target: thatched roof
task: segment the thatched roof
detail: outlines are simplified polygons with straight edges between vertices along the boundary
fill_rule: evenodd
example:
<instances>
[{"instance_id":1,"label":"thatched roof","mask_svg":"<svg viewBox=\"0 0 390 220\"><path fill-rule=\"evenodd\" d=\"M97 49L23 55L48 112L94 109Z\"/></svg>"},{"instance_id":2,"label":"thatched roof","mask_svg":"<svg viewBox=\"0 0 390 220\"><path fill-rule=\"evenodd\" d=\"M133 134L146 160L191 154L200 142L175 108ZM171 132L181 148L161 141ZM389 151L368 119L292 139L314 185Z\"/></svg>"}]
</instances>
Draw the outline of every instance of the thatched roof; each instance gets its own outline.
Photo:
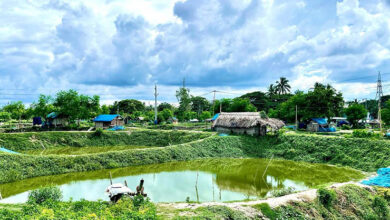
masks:
<instances>
[{"instance_id":1,"label":"thatched roof","mask_svg":"<svg viewBox=\"0 0 390 220\"><path fill-rule=\"evenodd\" d=\"M285 125L281 120L273 118L261 118L260 113L258 112L232 112L230 113L221 113L218 118L214 121L213 126L214 127L237 128L249 128L259 126L269 126L274 129L279 129L283 127Z\"/></svg>"}]
</instances>

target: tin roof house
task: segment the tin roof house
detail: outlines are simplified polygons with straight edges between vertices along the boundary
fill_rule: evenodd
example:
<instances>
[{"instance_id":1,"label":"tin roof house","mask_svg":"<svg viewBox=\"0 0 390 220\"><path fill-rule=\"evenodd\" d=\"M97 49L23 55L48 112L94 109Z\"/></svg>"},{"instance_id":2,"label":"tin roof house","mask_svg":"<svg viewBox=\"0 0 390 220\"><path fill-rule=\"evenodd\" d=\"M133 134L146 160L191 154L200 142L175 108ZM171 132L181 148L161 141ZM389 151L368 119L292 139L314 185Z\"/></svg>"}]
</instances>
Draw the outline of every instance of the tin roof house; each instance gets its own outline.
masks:
<instances>
[{"instance_id":1,"label":"tin roof house","mask_svg":"<svg viewBox=\"0 0 390 220\"><path fill-rule=\"evenodd\" d=\"M100 115L96 117L93 121L95 122L95 128L102 128L104 129L117 126L122 126L124 125L124 121L122 117L120 115L114 114L103 114L105 115Z\"/></svg>"}]
</instances>

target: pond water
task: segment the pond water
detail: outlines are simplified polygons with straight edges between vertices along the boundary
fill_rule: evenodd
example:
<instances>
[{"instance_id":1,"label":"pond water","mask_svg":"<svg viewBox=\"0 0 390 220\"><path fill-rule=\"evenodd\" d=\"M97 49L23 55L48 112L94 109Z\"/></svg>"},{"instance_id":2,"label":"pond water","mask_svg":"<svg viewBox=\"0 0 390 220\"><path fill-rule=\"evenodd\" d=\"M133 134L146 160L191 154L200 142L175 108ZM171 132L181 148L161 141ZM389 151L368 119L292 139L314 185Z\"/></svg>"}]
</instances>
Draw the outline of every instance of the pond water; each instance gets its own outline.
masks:
<instances>
[{"instance_id":1,"label":"pond water","mask_svg":"<svg viewBox=\"0 0 390 220\"><path fill-rule=\"evenodd\" d=\"M204 159L184 162L174 162L97 171L34 178L0 185L0 191L4 199L0 203L20 203L26 201L30 190L49 185L58 185L63 192L64 200L76 200L85 199L93 201L98 200L109 200L105 190L109 184L109 172L112 173L114 183L122 183L126 180L133 191L142 177L145 181L145 191L153 202L179 202L186 201L187 197L192 201L231 201L261 198L270 195L273 191L292 187L299 191L325 184L336 182L343 182L362 179L364 175L360 172L352 169L319 164L314 164L281 160L257 159Z\"/></svg>"}]
</instances>

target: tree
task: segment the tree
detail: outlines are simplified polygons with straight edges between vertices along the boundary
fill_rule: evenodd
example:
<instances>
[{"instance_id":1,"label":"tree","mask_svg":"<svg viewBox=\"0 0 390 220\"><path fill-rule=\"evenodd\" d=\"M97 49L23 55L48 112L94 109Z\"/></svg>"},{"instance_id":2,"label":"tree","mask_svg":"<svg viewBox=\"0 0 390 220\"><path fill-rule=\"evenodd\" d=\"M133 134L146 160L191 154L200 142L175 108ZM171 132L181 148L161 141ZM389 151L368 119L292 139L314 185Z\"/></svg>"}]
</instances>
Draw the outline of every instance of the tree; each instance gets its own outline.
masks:
<instances>
[{"instance_id":1,"label":"tree","mask_svg":"<svg viewBox=\"0 0 390 220\"><path fill-rule=\"evenodd\" d=\"M259 111L261 110L268 111L270 105L269 101L270 103L269 99L266 94L260 91L255 91L257 92L248 93L240 97L241 98L245 99L249 99L251 104L255 106Z\"/></svg>"},{"instance_id":2,"label":"tree","mask_svg":"<svg viewBox=\"0 0 390 220\"><path fill-rule=\"evenodd\" d=\"M206 98L198 96L192 96L191 99L191 111L195 112L199 115L198 116L200 115L202 111L208 111L210 108L210 104L208 100Z\"/></svg>"},{"instance_id":3,"label":"tree","mask_svg":"<svg viewBox=\"0 0 390 220\"><path fill-rule=\"evenodd\" d=\"M272 84L271 83L268 89L267 95L271 98L277 94L277 88Z\"/></svg>"},{"instance_id":4,"label":"tree","mask_svg":"<svg viewBox=\"0 0 390 220\"><path fill-rule=\"evenodd\" d=\"M343 110L344 100L341 93L336 91L331 85L324 85L320 83L315 83L313 91L308 92L305 99L306 103L305 109L305 113L307 117L324 117L328 118L341 115Z\"/></svg>"},{"instance_id":5,"label":"tree","mask_svg":"<svg viewBox=\"0 0 390 220\"><path fill-rule=\"evenodd\" d=\"M255 106L251 104L249 99L238 98L234 98L232 103L229 109L229 112L256 112L257 110Z\"/></svg>"},{"instance_id":6,"label":"tree","mask_svg":"<svg viewBox=\"0 0 390 220\"><path fill-rule=\"evenodd\" d=\"M280 80L278 81L276 81L276 90L278 94L285 94L290 93L291 86L288 84L289 80L288 80L284 77L280 77Z\"/></svg>"},{"instance_id":7,"label":"tree","mask_svg":"<svg viewBox=\"0 0 390 220\"><path fill-rule=\"evenodd\" d=\"M227 112L231 111L229 110L233 101L231 101L233 100L228 98L224 98L220 100L216 100L214 104L215 105L210 108L215 110L213 111L216 113L220 113L220 110L222 110L222 112ZM213 113L212 111L211 113Z\"/></svg>"},{"instance_id":8,"label":"tree","mask_svg":"<svg viewBox=\"0 0 390 220\"><path fill-rule=\"evenodd\" d=\"M43 118L45 118L47 115L55 110L53 103L53 99L49 94L48 96L41 94L38 99L38 102L36 103L34 102L31 107L32 107L34 116L39 116Z\"/></svg>"},{"instance_id":9,"label":"tree","mask_svg":"<svg viewBox=\"0 0 390 220\"><path fill-rule=\"evenodd\" d=\"M99 113L102 114L110 114L110 110L109 106L104 104L104 105L101 106Z\"/></svg>"},{"instance_id":10,"label":"tree","mask_svg":"<svg viewBox=\"0 0 390 220\"><path fill-rule=\"evenodd\" d=\"M3 107L3 111L7 112L11 114L11 118L14 119L21 119L22 116L25 112L25 108L24 104L20 101L16 101L18 102L13 102Z\"/></svg>"},{"instance_id":11,"label":"tree","mask_svg":"<svg viewBox=\"0 0 390 220\"><path fill-rule=\"evenodd\" d=\"M208 111L203 111L200 116L200 120L202 120L203 121L212 117L210 112Z\"/></svg>"},{"instance_id":12,"label":"tree","mask_svg":"<svg viewBox=\"0 0 390 220\"><path fill-rule=\"evenodd\" d=\"M118 111L118 109L120 114L132 114L137 111L145 111L145 107L144 103L134 99L126 99L118 102L114 102L113 106L111 108L111 114L117 114Z\"/></svg>"},{"instance_id":13,"label":"tree","mask_svg":"<svg viewBox=\"0 0 390 220\"><path fill-rule=\"evenodd\" d=\"M275 117L290 122L295 122L295 118L296 108L298 105L298 110L297 114L298 118L298 121L301 121L302 119L307 119L308 116L305 118L306 112L304 111L308 108L307 107L305 99L306 99L306 95L302 92L297 92L297 93L285 102L281 103L276 110L270 111L269 113L270 117Z\"/></svg>"},{"instance_id":14,"label":"tree","mask_svg":"<svg viewBox=\"0 0 390 220\"><path fill-rule=\"evenodd\" d=\"M358 125L358 121L365 118L367 114L367 111L364 106L356 103L354 104L353 104L346 109L345 108L345 113L347 117L347 120L356 128Z\"/></svg>"},{"instance_id":15,"label":"tree","mask_svg":"<svg viewBox=\"0 0 390 220\"><path fill-rule=\"evenodd\" d=\"M4 112L0 112L0 121L4 121L3 122L7 121L11 119L11 113L3 111Z\"/></svg>"},{"instance_id":16,"label":"tree","mask_svg":"<svg viewBox=\"0 0 390 220\"><path fill-rule=\"evenodd\" d=\"M95 117L99 114L100 106L100 97L95 95L96 96L91 97L84 95L80 95L79 97L80 103L78 115L78 119L87 119Z\"/></svg>"},{"instance_id":17,"label":"tree","mask_svg":"<svg viewBox=\"0 0 390 220\"><path fill-rule=\"evenodd\" d=\"M158 113L160 116L162 120L160 121L165 121L172 117L173 117L173 113L170 109L166 108L165 109L161 111Z\"/></svg>"},{"instance_id":18,"label":"tree","mask_svg":"<svg viewBox=\"0 0 390 220\"><path fill-rule=\"evenodd\" d=\"M191 109L191 102L190 93L189 95L190 90L184 87L183 87L176 91L176 97L179 103L179 107L177 110L178 118L181 120L185 119L184 118L184 113L190 111Z\"/></svg>"},{"instance_id":19,"label":"tree","mask_svg":"<svg viewBox=\"0 0 390 220\"><path fill-rule=\"evenodd\" d=\"M70 121L74 121L79 118L80 104L80 99L79 95L77 91L70 89L72 90L65 91L61 91L56 94L56 97L54 102L54 106L57 109L58 113L63 115L67 117L69 117Z\"/></svg>"},{"instance_id":20,"label":"tree","mask_svg":"<svg viewBox=\"0 0 390 220\"><path fill-rule=\"evenodd\" d=\"M174 108L172 105L166 102L164 102L158 105L158 111L163 111L165 109L173 110Z\"/></svg>"}]
</instances>

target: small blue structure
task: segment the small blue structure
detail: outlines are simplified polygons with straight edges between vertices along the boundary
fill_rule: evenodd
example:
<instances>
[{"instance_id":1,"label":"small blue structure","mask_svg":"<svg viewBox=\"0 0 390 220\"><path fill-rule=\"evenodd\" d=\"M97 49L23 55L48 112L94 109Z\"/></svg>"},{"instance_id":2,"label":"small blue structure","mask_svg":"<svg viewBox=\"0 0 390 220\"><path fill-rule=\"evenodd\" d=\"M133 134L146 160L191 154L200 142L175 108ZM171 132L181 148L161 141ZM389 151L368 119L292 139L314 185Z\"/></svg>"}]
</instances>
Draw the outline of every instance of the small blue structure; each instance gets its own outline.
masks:
<instances>
[{"instance_id":1,"label":"small blue structure","mask_svg":"<svg viewBox=\"0 0 390 220\"><path fill-rule=\"evenodd\" d=\"M104 114L98 116L93 120L95 123L95 127L98 128L106 128L118 126L122 126L124 125L124 121L122 117L120 115L114 114Z\"/></svg>"},{"instance_id":2,"label":"small blue structure","mask_svg":"<svg viewBox=\"0 0 390 220\"><path fill-rule=\"evenodd\" d=\"M106 130L112 131L125 130L125 127L123 126L115 126L112 128Z\"/></svg>"},{"instance_id":3,"label":"small blue structure","mask_svg":"<svg viewBox=\"0 0 390 220\"><path fill-rule=\"evenodd\" d=\"M41 125L42 124L42 120L41 117L34 117L33 120L33 126L36 125Z\"/></svg>"},{"instance_id":4,"label":"small blue structure","mask_svg":"<svg viewBox=\"0 0 390 220\"><path fill-rule=\"evenodd\" d=\"M211 121L214 121L219 117L220 113L215 114L212 118Z\"/></svg>"},{"instance_id":5,"label":"small blue structure","mask_svg":"<svg viewBox=\"0 0 390 220\"><path fill-rule=\"evenodd\" d=\"M379 168L377 172L378 175L368 180L364 180L363 179L362 184L374 186L389 187L390 187L390 168Z\"/></svg>"},{"instance_id":6,"label":"small blue structure","mask_svg":"<svg viewBox=\"0 0 390 220\"><path fill-rule=\"evenodd\" d=\"M0 147L0 151L3 152L13 154L21 154L17 152L15 152L11 150L5 149L7 148Z\"/></svg>"},{"instance_id":7,"label":"small blue structure","mask_svg":"<svg viewBox=\"0 0 390 220\"><path fill-rule=\"evenodd\" d=\"M312 118L308 125L307 126L307 130L313 132L336 132L336 130L334 127L330 127L328 123L326 118Z\"/></svg>"}]
</instances>

